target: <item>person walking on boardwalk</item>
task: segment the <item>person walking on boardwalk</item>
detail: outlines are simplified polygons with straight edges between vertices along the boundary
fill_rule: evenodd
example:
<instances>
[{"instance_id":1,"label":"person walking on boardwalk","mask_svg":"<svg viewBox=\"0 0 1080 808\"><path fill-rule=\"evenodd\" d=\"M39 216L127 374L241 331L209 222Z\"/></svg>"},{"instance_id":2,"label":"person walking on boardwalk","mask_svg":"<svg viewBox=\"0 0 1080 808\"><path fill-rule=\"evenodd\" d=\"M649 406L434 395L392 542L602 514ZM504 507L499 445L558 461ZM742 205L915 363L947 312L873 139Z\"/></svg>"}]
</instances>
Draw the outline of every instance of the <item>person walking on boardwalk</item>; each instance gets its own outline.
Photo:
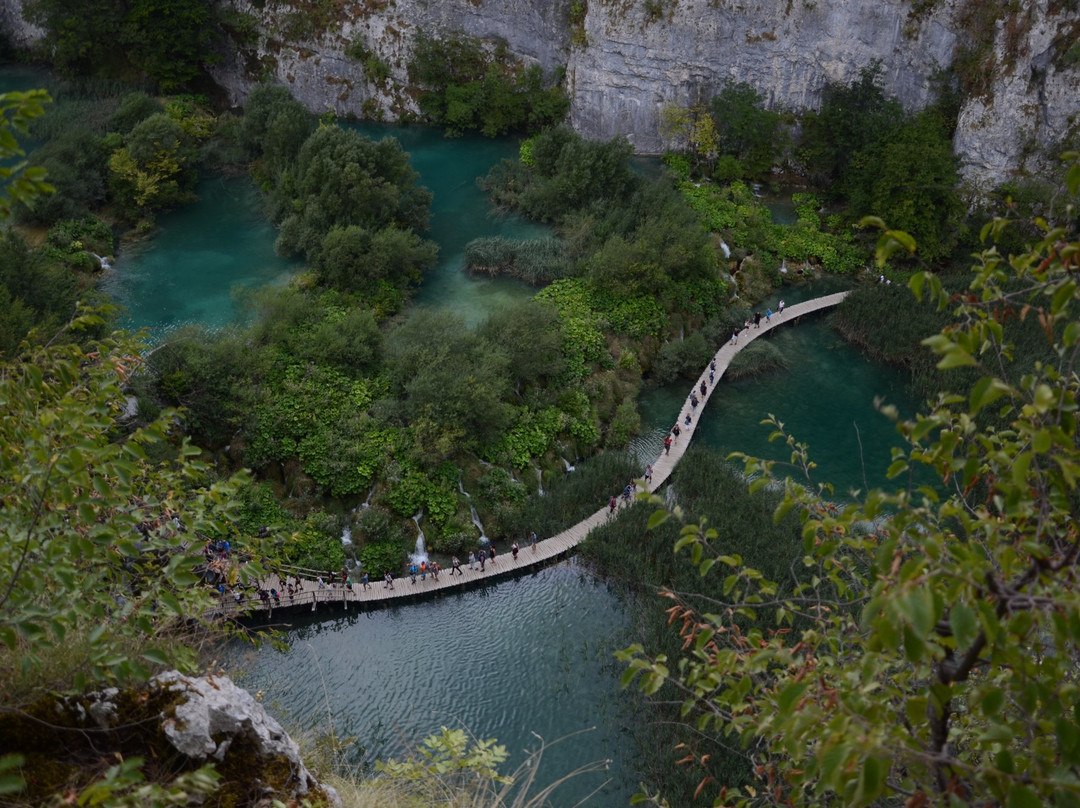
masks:
<instances>
[{"instance_id":1,"label":"person walking on boardwalk","mask_svg":"<svg viewBox=\"0 0 1080 808\"><path fill-rule=\"evenodd\" d=\"M785 301L781 299L778 304L778 313L777 311L778 316L782 316L785 306Z\"/></svg>"},{"instance_id":2,"label":"person walking on boardwalk","mask_svg":"<svg viewBox=\"0 0 1080 808\"><path fill-rule=\"evenodd\" d=\"M610 498L608 503L609 509L608 517L611 518L614 514L618 504L616 496L613 494Z\"/></svg>"},{"instance_id":3,"label":"person walking on boardwalk","mask_svg":"<svg viewBox=\"0 0 1080 808\"><path fill-rule=\"evenodd\" d=\"M754 328L760 328L761 314L760 312L755 312L754 317Z\"/></svg>"},{"instance_id":4,"label":"person walking on boardwalk","mask_svg":"<svg viewBox=\"0 0 1080 808\"><path fill-rule=\"evenodd\" d=\"M732 334L730 340L730 345L736 345L740 331L738 327L732 329Z\"/></svg>"},{"instance_id":5,"label":"person walking on boardwalk","mask_svg":"<svg viewBox=\"0 0 1080 808\"><path fill-rule=\"evenodd\" d=\"M490 563L495 564L495 558L496 554L495 549L493 541L488 548L488 559Z\"/></svg>"},{"instance_id":6,"label":"person walking on boardwalk","mask_svg":"<svg viewBox=\"0 0 1080 808\"><path fill-rule=\"evenodd\" d=\"M664 444L665 454L669 454L672 443L672 439L670 434L665 436L664 440Z\"/></svg>"},{"instance_id":7,"label":"person walking on boardwalk","mask_svg":"<svg viewBox=\"0 0 1080 808\"><path fill-rule=\"evenodd\" d=\"M535 554L538 540L536 532L532 531L530 534L531 548L533 553Z\"/></svg>"},{"instance_id":8,"label":"person walking on boardwalk","mask_svg":"<svg viewBox=\"0 0 1080 808\"><path fill-rule=\"evenodd\" d=\"M426 578L428 570L428 566L426 561L421 561L420 565L420 569L421 583L426 582Z\"/></svg>"},{"instance_id":9,"label":"person walking on boardwalk","mask_svg":"<svg viewBox=\"0 0 1080 808\"><path fill-rule=\"evenodd\" d=\"M384 588L394 589L393 581L393 577L388 569L384 574Z\"/></svg>"},{"instance_id":10,"label":"person walking on boardwalk","mask_svg":"<svg viewBox=\"0 0 1080 808\"><path fill-rule=\"evenodd\" d=\"M715 375L715 371L714 370L710 370L709 375L709 385L713 385L714 383Z\"/></svg>"},{"instance_id":11,"label":"person walking on boardwalk","mask_svg":"<svg viewBox=\"0 0 1080 808\"><path fill-rule=\"evenodd\" d=\"M437 561L433 561L429 568L434 581L438 581L438 576L441 568Z\"/></svg>"},{"instance_id":12,"label":"person walking on boardwalk","mask_svg":"<svg viewBox=\"0 0 1080 808\"><path fill-rule=\"evenodd\" d=\"M676 444L681 433L681 429L677 421L676 423L671 431L674 437L674 441Z\"/></svg>"},{"instance_id":13,"label":"person walking on boardwalk","mask_svg":"<svg viewBox=\"0 0 1080 808\"><path fill-rule=\"evenodd\" d=\"M766 309L765 318L767 323L771 322L772 311L770 307Z\"/></svg>"},{"instance_id":14,"label":"person walking on boardwalk","mask_svg":"<svg viewBox=\"0 0 1080 808\"><path fill-rule=\"evenodd\" d=\"M364 571L361 578L362 588L366 590L370 588L369 579L369 575L367 571Z\"/></svg>"},{"instance_id":15,"label":"person walking on boardwalk","mask_svg":"<svg viewBox=\"0 0 1080 808\"><path fill-rule=\"evenodd\" d=\"M707 386L704 380L699 384L699 390L703 399L707 393Z\"/></svg>"},{"instance_id":16,"label":"person walking on boardwalk","mask_svg":"<svg viewBox=\"0 0 1080 808\"><path fill-rule=\"evenodd\" d=\"M480 566L480 571L483 573L485 570L486 555L485 551L482 547L478 553L478 559Z\"/></svg>"},{"instance_id":17,"label":"person walking on boardwalk","mask_svg":"<svg viewBox=\"0 0 1080 808\"><path fill-rule=\"evenodd\" d=\"M515 562L518 560L519 546L515 541L512 545L511 550L513 559Z\"/></svg>"},{"instance_id":18,"label":"person walking on boardwalk","mask_svg":"<svg viewBox=\"0 0 1080 808\"><path fill-rule=\"evenodd\" d=\"M647 488L651 486L652 480L653 470L651 464L646 466L644 476Z\"/></svg>"},{"instance_id":19,"label":"person walking on boardwalk","mask_svg":"<svg viewBox=\"0 0 1080 808\"><path fill-rule=\"evenodd\" d=\"M464 575L460 567L461 563L458 557L454 556L452 559L452 568L451 575L455 574Z\"/></svg>"},{"instance_id":20,"label":"person walking on boardwalk","mask_svg":"<svg viewBox=\"0 0 1080 808\"><path fill-rule=\"evenodd\" d=\"M416 578L418 569L415 563L410 565L409 570L412 585L416 583Z\"/></svg>"},{"instance_id":21,"label":"person walking on boardwalk","mask_svg":"<svg viewBox=\"0 0 1080 808\"><path fill-rule=\"evenodd\" d=\"M690 401L692 410L696 410L699 402L697 398L695 393L692 391L690 395Z\"/></svg>"},{"instance_id":22,"label":"person walking on boardwalk","mask_svg":"<svg viewBox=\"0 0 1080 808\"><path fill-rule=\"evenodd\" d=\"M690 413L689 412L685 414L684 423L688 428L690 426L692 422L692 418Z\"/></svg>"},{"instance_id":23,"label":"person walking on boardwalk","mask_svg":"<svg viewBox=\"0 0 1080 808\"><path fill-rule=\"evenodd\" d=\"M469 566L470 570L474 570L475 568L476 557L474 553L470 550L468 561L469 559Z\"/></svg>"}]
</instances>

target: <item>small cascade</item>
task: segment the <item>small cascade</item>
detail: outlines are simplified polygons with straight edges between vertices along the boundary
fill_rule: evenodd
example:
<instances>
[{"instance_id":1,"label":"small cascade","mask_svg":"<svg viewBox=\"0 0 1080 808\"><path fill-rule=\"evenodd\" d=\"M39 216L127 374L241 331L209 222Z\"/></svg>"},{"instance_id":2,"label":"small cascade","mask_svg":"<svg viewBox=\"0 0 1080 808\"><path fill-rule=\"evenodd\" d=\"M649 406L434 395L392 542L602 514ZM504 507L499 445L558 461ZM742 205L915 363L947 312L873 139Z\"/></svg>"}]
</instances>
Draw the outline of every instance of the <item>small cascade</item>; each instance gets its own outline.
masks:
<instances>
[{"instance_id":1,"label":"small cascade","mask_svg":"<svg viewBox=\"0 0 1080 808\"><path fill-rule=\"evenodd\" d=\"M112 269L112 265L109 257L103 257L89 251L88 254L94 257L98 261L100 270L105 271Z\"/></svg>"},{"instance_id":2,"label":"small cascade","mask_svg":"<svg viewBox=\"0 0 1080 808\"><path fill-rule=\"evenodd\" d=\"M483 526L479 519L477 512L470 499L470 512L472 521L480 533L479 541L481 545L485 545L490 544L490 539L487 537Z\"/></svg>"},{"instance_id":3,"label":"small cascade","mask_svg":"<svg viewBox=\"0 0 1080 808\"><path fill-rule=\"evenodd\" d=\"M544 496L545 492L543 486L543 480L542 471L537 465L534 468L536 472L538 484L538 488L537 490L538 496Z\"/></svg>"},{"instance_id":4,"label":"small cascade","mask_svg":"<svg viewBox=\"0 0 1080 808\"><path fill-rule=\"evenodd\" d=\"M727 245L725 241L721 240L720 244L720 248L722 252L725 259L729 259L731 255L731 251L729 245Z\"/></svg>"},{"instance_id":5,"label":"small cascade","mask_svg":"<svg viewBox=\"0 0 1080 808\"><path fill-rule=\"evenodd\" d=\"M415 545L414 553L410 554L410 559L412 563L417 565L428 560L428 555L426 549L424 534L420 526L420 521L424 515L422 507L412 518L417 527L418 533Z\"/></svg>"},{"instance_id":6,"label":"small cascade","mask_svg":"<svg viewBox=\"0 0 1080 808\"><path fill-rule=\"evenodd\" d=\"M361 509L366 509L370 507L370 502L376 489L376 485L373 484L366 498L359 507Z\"/></svg>"},{"instance_id":7,"label":"small cascade","mask_svg":"<svg viewBox=\"0 0 1080 808\"><path fill-rule=\"evenodd\" d=\"M576 467L563 457L559 457L561 458L564 464L566 473L570 473L575 471Z\"/></svg>"},{"instance_id":8,"label":"small cascade","mask_svg":"<svg viewBox=\"0 0 1080 808\"><path fill-rule=\"evenodd\" d=\"M347 524L343 530L341 537L341 542L343 546L348 547L352 545L352 536L351 529Z\"/></svg>"},{"instance_id":9,"label":"small cascade","mask_svg":"<svg viewBox=\"0 0 1080 808\"><path fill-rule=\"evenodd\" d=\"M677 504L674 485L668 485L664 494L664 503L666 508L673 509Z\"/></svg>"},{"instance_id":10,"label":"small cascade","mask_svg":"<svg viewBox=\"0 0 1080 808\"><path fill-rule=\"evenodd\" d=\"M783 258L781 266L779 270L780 273L785 274L789 271L786 265L786 258Z\"/></svg>"}]
</instances>

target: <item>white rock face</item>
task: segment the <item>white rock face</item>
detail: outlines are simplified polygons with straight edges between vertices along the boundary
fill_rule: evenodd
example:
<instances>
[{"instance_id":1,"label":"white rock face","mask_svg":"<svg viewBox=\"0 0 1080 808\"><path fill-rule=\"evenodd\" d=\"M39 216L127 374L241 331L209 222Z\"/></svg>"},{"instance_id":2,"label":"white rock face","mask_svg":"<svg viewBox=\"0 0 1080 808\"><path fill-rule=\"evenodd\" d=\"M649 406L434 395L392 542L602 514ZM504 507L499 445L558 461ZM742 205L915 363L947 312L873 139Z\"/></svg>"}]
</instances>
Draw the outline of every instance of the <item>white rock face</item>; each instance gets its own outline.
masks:
<instances>
[{"instance_id":1,"label":"white rock face","mask_svg":"<svg viewBox=\"0 0 1080 808\"><path fill-rule=\"evenodd\" d=\"M798 110L818 107L821 89L829 82L849 83L874 62L881 61L884 90L910 108L922 107L929 98L932 66L949 64L957 37L945 23L946 7L919 22L909 18L909 4L892 0L835 0L817 2L779 0L739 3L728 0L656 0L664 13L651 20L644 3L593 2L586 21L587 46L573 51L568 70L572 91L572 120L575 128L589 136L603 139L625 134L640 153L658 153L664 149L658 115L664 104L690 104L708 99L729 81L750 83L775 108Z\"/></svg>"},{"instance_id":2,"label":"white rock face","mask_svg":"<svg viewBox=\"0 0 1080 808\"><path fill-rule=\"evenodd\" d=\"M998 22L994 56L1001 73L985 97L969 101L960 112L953 148L962 159L962 175L980 190L985 191L1016 175L1043 173L1046 169L1041 152L1048 149L1053 160L1058 144L1080 147L1080 65L1060 69L1054 53L1066 36L1065 46L1077 47L1076 31L1080 29L1076 14L1048 15L1046 0L1039 0L1029 5L1030 31L1010 48L1006 27Z\"/></svg>"},{"instance_id":3,"label":"white rock face","mask_svg":"<svg viewBox=\"0 0 1080 808\"><path fill-rule=\"evenodd\" d=\"M332 788L319 784L303 764L297 744L247 691L237 686L227 677L186 677L175 670L155 676L153 683L165 689L182 694L184 702L177 705L174 716L167 719L162 727L171 744L180 752L196 760L223 760L236 739L242 738L251 741L260 755L288 760L293 772L293 796L303 796L319 786L327 793L334 804L340 807L340 798Z\"/></svg>"},{"instance_id":4,"label":"white rock face","mask_svg":"<svg viewBox=\"0 0 1080 808\"><path fill-rule=\"evenodd\" d=\"M212 72L234 103L241 104L260 80L284 83L312 112L407 120L418 112L413 89L408 87L407 66L418 31L432 37L462 35L505 44L510 52L551 72L565 65L572 126L590 139L626 136L639 153L660 153L665 147L659 125L662 106L710 98L728 81L748 82L774 107L797 111L816 108L826 82L851 82L870 64L881 62L883 88L913 110L929 101L934 71L951 64L959 48L971 44L971 32L964 30L963 12L982 0L940 0L926 13L915 17L909 0L345 0L329 29L312 41L288 41L292 4L223 0L258 23L258 42L228 46ZM1077 41L1080 17L1059 0L1030 0L998 24L995 67L988 94L963 106L954 143L965 177L977 188L988 189L1019 173L1044 170L1031 156L1044 149L1051 152L1080 129L1080 58L1061 60L1061 51ZM21 45L39 35L22 21L20 0L0 0L0 25ZM389 71L389 79L371 79L360 62L345 55L353 42L361 42Z\"/></svg>"}]
</instances>

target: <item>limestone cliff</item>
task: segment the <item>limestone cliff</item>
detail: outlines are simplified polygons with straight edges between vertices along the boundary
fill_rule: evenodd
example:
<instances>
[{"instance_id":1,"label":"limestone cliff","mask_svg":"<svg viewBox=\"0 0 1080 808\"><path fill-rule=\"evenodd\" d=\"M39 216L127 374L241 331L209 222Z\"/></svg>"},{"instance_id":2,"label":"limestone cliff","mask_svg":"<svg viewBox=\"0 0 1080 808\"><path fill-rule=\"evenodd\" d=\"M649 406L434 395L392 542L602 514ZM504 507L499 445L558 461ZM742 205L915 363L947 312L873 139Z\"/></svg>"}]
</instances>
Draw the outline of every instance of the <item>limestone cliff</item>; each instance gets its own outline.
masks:
<instances>
[{"instance_id":1,"label":"limestone cliff","mask_svg":"<svg viewBox=\"0 0 1080 808\"><path fill-rule=\"evenodd\" d=\"M213 74L237 104L261 79L286 83L312 111L406 120L417 112L414 88L409 88L407 67L415 35L464 35L507 46L510 52L551 72L565 65L573 127L591 139L625 135L640 153L657 153L665 147L658 126L662 106L707 98L728 80L749 82L775 106L796 111L816 107L826 81L849 82L873 62L880 62L885 90L913 109L930 98L933 73L960 58L976 80L962 111L954 144L969 182L989 188L1017 173L1042 170L1041 160L1078 132L1080 105L1080 4L1075 0L1035 0L1022 4L977 0L587 0L344 0L335 4L249 0L221 0L235 23ZM32 35L20 26L19 0L0 0L0 21L22 41Z\"/></svg>"}]
</instances>

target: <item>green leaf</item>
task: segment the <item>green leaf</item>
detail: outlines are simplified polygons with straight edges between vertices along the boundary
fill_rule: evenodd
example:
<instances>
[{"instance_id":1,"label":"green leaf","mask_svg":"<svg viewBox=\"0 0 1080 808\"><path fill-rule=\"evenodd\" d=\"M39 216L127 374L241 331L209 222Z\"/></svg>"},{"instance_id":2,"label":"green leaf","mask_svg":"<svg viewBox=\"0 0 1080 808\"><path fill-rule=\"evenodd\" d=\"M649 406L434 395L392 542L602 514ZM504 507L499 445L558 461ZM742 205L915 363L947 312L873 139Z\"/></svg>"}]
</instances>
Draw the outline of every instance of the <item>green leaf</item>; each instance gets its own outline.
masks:
<instances>
[{"instance_id":1,"label":"green leaf","mask_svg":"<svg viewBox=\"0 0 1080 808\"><path fill-rule=\"evenodd\" d=\"M1008 796L1007 803L1008 808L1042 808L1044 802L1037 793L1028 787L1023 785L1013 785L1010 789Z\"/></svg>"},{"instance_id":2,"label":"green leaf","mask_svg":"<svg viewBox=\"0 0 1080 808\"><path fill-rule=\"evenodd\" d=\"M950 610L949 617L950 627L959 650L969 646L977 636L978 630L978 623L975 611L963 603L957 603Z\"/></svg>"}]
</instances>

